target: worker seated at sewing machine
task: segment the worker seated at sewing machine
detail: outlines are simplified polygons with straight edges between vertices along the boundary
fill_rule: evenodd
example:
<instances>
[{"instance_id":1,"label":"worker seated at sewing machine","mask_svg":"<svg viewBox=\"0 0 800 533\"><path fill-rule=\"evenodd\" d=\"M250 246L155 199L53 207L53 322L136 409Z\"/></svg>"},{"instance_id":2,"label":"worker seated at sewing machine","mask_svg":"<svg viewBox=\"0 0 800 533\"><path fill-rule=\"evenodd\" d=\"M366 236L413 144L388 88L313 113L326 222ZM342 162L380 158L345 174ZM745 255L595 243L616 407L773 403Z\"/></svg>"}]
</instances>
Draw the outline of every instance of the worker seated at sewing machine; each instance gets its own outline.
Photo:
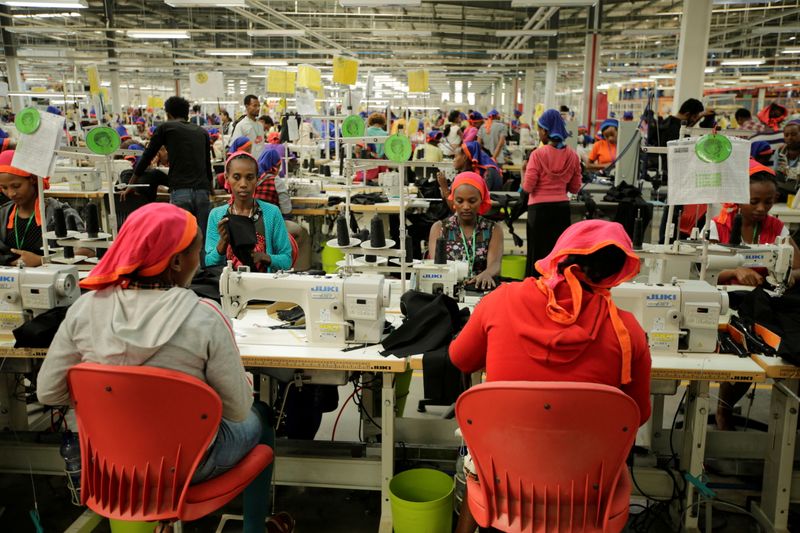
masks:
<instances>
[{"instance_id":1,"label":"worker seated at sewing machine","mask_svg":"<svg viewBox=\"0 0 800 533\"><path fill-rule=\"evenodd\" d=\"M42 219L38 199L38 177L11 165L15 150L8 150L0 153L0 191L11 200L0 208L0 265L15 265L22 261L27 267L42 265L43 252ZM55 209L63 208L67 229L85 231L84 223L77 211L53 198L45 198L46 231L56 230ZM93 250L81 248L76 253L92 258L95 254ZM44 189L49 187L47 179L43 179Z\"/></svg>"},{"instance_id":2,"label":"worker seated at sewing machine","mask_svg":"<svg viewBox=\"0 0 800 533\"><path fill-rule=\"evenodd\" d=\"M503 231L501 226L481 216L491 208L491 199L485 180L476 172L462 172L456 176L450 189L443 186L441 192L455 213L447 219L434 223L430 230L428 249L429 258L434 259L434 252L437 248L437 241L440 237L445 239L445 250L448 261L466 261L468 267L466 284L472 285L481 290L490 289L496 286L495 279L500 273L503 250Z\"/></svg>"},{"instance_id":3,"label":"worker seated at sewing machine","mask_svg":"<svg viewBox=\"0 0 800 533\"><path fill-rule=\"evenodd\" d=\"M774 244L777 238L789 236L788 228L777 218L769 215L777 194L777 186L775 171L750 159L750 204L726 204L720 214L713 219L709 239L720 243L747 244ZM762 268L737 267L739 268L721 271L718 278L718 284L734 284L752 286L760 286L765 282L766 274ZM794 285L800 275L800 253L794 240L789 238L794 250L792 271L788 281L789 286Z\"/></svg>"},{"instance_id":4,"label":"worker seated at sewing machine","mask_svg":"<svg viewBox=\"0 0 800 533\"><path fill-rule=\"evenodd\" d=\"M207 267L222 266L231 261L234 267L246 266L255 271L268 272L292 268L293 252L290 238L279 208L267 202L255 199L254 195L259 174L258 163L253 156L245 152L235 152L228 157L225 167L226 180L231 192L231 198L228 205L214 208L210 213L207 228L205 247L205 263Z\"/></svg>"}]
</instances>

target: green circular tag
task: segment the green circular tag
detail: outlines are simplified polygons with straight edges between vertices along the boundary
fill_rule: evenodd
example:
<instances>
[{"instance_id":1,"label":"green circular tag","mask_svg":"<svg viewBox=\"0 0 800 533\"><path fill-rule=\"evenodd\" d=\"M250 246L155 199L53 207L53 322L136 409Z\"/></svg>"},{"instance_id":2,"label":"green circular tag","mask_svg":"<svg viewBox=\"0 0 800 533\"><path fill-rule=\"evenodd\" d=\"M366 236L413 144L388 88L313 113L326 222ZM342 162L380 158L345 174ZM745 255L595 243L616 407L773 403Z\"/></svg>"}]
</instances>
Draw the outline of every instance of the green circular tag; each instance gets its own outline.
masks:
<instances>
[{"instance_id":1,"label":"green circular tag","mask_svg":"<svg viewBox=\"0 0 800 533\"><path fill-rule=\"evenodd\" d=\"M732 152L732 146L731 142L726 136L718 134L711 134L701 137L695 146L695 153L700 160L709 163L720 163L728 159Z\"/></svg>"},{"instance_id":2,"label":"green circular tag","mask_svg":"<svg viewBox=\"0 0 800 533\"><path fill-rule=\"evenodd\" d=\"M102 126L90 130L86 138L86 142L89 149L94 153L100 155L110 155L120 148L120 138L118 133L113 128Z\"/></svg>"},{"instance_id":3,"label":"green circular tag","mask_svg":"<svg viewBox=\"0 0 800 533\"><path fill-rule=\"evenodd\" d=\"M386 141L384 146L384 150L387 158L395 162L400 163L408 161L410 159L412 152L412 146L410 140L404 135L396 134L389 137Z\"/></svg>"},{"instance_id":4,"label":"green circular tag","mask_svg":"<svg viewBox=\"0 0 800 533\"><path fill-rule=\"evenodd\" d=\"M15 116L15 126L20 133L27 134L33 134L38 128L40 124L40 115L38 109L31 107L29 107L24 109Z\"/></svg>"},{"instance_id":5,"label":"green circular tag","mask_svg":"<svg viewBox=\"0 0 800 533\"><path fill-rule=\"evenodd\" d=\"M342 129L342 135L347 138L360 137L364 136L365 126L363 119L358 115L350 115L343 121L341 129Z\"/></svg>"}]
</instances>

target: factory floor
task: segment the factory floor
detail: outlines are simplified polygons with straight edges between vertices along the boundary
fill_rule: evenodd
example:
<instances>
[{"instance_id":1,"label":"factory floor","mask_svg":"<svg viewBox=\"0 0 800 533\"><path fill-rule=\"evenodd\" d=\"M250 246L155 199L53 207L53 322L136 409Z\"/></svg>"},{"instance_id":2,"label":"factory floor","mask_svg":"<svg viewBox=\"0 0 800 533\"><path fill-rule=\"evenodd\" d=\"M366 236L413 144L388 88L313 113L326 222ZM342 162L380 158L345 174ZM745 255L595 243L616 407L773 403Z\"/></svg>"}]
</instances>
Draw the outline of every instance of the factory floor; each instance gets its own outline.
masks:
<instances>
[{"instance_id":1,"label":"factory floor","mask_svg":"<svg viewBox=\"0 0 800 533\"><path fill-rule=\"evenodd\" d=\"M279 486L276 490L275 510L289 512L297 521L295 533L372 533L377 531L380 512L380 498L377 492ZM41 518L42 532L49 533L64 531L84 510L70 504L64 476L46 476L9 475L3 474L0 479L0 531L12 533L36 531L28 513L36 507ZM634 533L642 532L665 533L678 531L660 505L647 508L647 500L634 497L632 501L631 514L626 531ZM712 530L716 533L745 533L761 531L756 523L747 515L716 507L712 514ZM336 431L337 440L358 441L359 423L356 409L351 402L345 409ZM415 375L412 380L405 416L416 417L439 417L443 409L431 407L427 413L417 413L416 407L423 388L421 375ZM766 421L769 402L769 390L767 385L759 385L749 415L755 420ZM200 520L183 524L185 533L200 533L215 532L222 511ZM758 475L750 478L715 476L712 471L711 480L721 484L736 485L760 483ZM316 438L321 441L330 439L337 412L326 414ZM665 420L671 422L682 393L680 388L677 395L666 399ZM748 502L732 490L726 493L720 490L720 498L742 505ZM790 531L800 531L800 506L790 516ZM241 499L236 499L224 508L224 513L241 514ZM237 533L241 531L241 523L229 522L224 529L225 533ZM351 385L340 389L340 406L352 392ZM110 531L106 521L94 530L98 532ZM712 400L719 390L713 384L711 391ZM701 513L701 527L705 524Z\"/></svg>"}]
</instances>

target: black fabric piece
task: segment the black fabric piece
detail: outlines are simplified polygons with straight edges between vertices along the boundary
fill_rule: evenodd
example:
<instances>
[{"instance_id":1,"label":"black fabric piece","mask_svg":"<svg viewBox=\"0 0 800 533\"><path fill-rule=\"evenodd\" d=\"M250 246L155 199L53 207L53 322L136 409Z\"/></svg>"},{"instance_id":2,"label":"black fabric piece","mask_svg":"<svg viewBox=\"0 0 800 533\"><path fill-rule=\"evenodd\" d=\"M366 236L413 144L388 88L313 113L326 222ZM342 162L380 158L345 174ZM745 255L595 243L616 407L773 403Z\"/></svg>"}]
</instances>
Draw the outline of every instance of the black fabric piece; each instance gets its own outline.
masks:
<instances>
[{"instance_id":1,"label":"black fabric piece","mask_svg":"<svg viewBox=\"0 0 800 533\"><path fill-rule=\"evenodd\" d=\"M515 195L511 194L490 194L491 199L499 204L498 206L493 206L484 216L489 219L498 222L504 221L512 238L515 246L521 247L524 242L522 238L515 233L513 224L521 215L527 211L528 193L523 191Z\"/></svg>"},{"instance_id":2,"label":"black fabric piece","mask_svg":"<svg viewBox=\"0 0 800 533\"><path fill-rule=\"evenodd\" d=\"M351 196L351 204L362 205L372 205L380 203L388 203L388 199L386 195L377 192L375 193L362 193ZM329 196L327 204L329 206L335 206L345 201L344 198L336 196Z\"/></svg>"},{"instance_id":3,"label":"black fabric piece","mask_svg":"<svg viewBox=\"0 0 800 533\"><path fill-rule=\"evenodd\" d=\"M425 403L431 405L448 405L454 402L465 389L461 378L462 374L452 363L449 357L449 345L432 351L425 352L423 356L423 376Z\"/></svg>"},{"instance_id":4,"label":"black fabric piece","mask_svg":"<svg viewBox=\"0 0 800 533\"><path fill-rule=\"evenodd\" d=\"M219 282L224 265L217 266L208 266L201 270L196 274L188 288L196 293L198 296L216 301L217 303L221 303L221 296L219 290Z\"/></svg>"},{"instance_id":5,"label":"black fabric piece","mask_svg":"<svg viewBox=\"0 0 800 533\"><path fill-rule=\"evenodd\" d=\"M228 213L226 216L228 218L227 227L229 235L231 248L234 254L241 263L248 266L253 270L255 266L252 257L252 253L257 242L256 230L251 217Z\"/></svg>"},{"instance_id":6,"label":"black fabric piece","mask_svg":"<svg viewBox=\"0 0 800 533\"><path fill-rule=\"evenodd\" d=\"M15 348L49 348L56 333L67 312L68 307L56 307L41 314L24 324L13 330L15 341Z\"/></svg>"},{"instance_id":7,"label":"black fabric piece","mask_svg":"<svg viewBox=\"0 0 800 533\"><path fill-rule=\"evenodd\" d=\"M638 214L643 220L643 228L646 230L652 218L653 207L642 198L642 192L637 188L622 181L619 186L612 186L602 199L606 201L618 203L616 215L614 221L619 223L623 226L630 237L633 238L634 224Z\"/></svg>"},{"instance_id":8,"label":"black fabric piece","mask_svg":"<svg viewBox=\"0 0 800 533\"><path fill-rule=\"evenodd\" d=\"M800 365L800 293L792 291L781 297L771 297L763 288L759 287L750 292L743 297L738 309L739 318L747 324L759 324L765 327L780 337L781 341L776 354L795 365Z\"/></svg>"}]
</instances>

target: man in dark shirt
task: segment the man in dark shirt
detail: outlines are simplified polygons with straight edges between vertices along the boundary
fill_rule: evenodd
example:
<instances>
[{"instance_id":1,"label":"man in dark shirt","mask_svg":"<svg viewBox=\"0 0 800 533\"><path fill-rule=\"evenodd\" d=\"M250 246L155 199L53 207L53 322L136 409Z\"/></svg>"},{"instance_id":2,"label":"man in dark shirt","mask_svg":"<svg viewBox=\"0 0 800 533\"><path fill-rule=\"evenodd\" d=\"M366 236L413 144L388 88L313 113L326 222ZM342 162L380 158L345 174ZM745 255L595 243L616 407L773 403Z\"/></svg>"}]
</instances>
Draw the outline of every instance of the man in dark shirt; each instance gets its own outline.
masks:
<instances>
[{"instance_id":1,"label":"man in dark shirt","mask_svg":"<svg viewBox=\"0 0 800 533\"><path fill-rule=\"evenodd\" d=\"M194 214L204 237L210 206L209 194L211 189L212 174L210 138L206 130L189 122L189 102L183 98L174 96L166 100L164 105L168 120L157 127L152 136L150 142L135 167L129 184L135 184L146 170L161 147L165 146L169 156L168 186L170 190L170 202ZM123 199L136 188L128 188L122 194Z\"/></svg>"}]
</instances>

